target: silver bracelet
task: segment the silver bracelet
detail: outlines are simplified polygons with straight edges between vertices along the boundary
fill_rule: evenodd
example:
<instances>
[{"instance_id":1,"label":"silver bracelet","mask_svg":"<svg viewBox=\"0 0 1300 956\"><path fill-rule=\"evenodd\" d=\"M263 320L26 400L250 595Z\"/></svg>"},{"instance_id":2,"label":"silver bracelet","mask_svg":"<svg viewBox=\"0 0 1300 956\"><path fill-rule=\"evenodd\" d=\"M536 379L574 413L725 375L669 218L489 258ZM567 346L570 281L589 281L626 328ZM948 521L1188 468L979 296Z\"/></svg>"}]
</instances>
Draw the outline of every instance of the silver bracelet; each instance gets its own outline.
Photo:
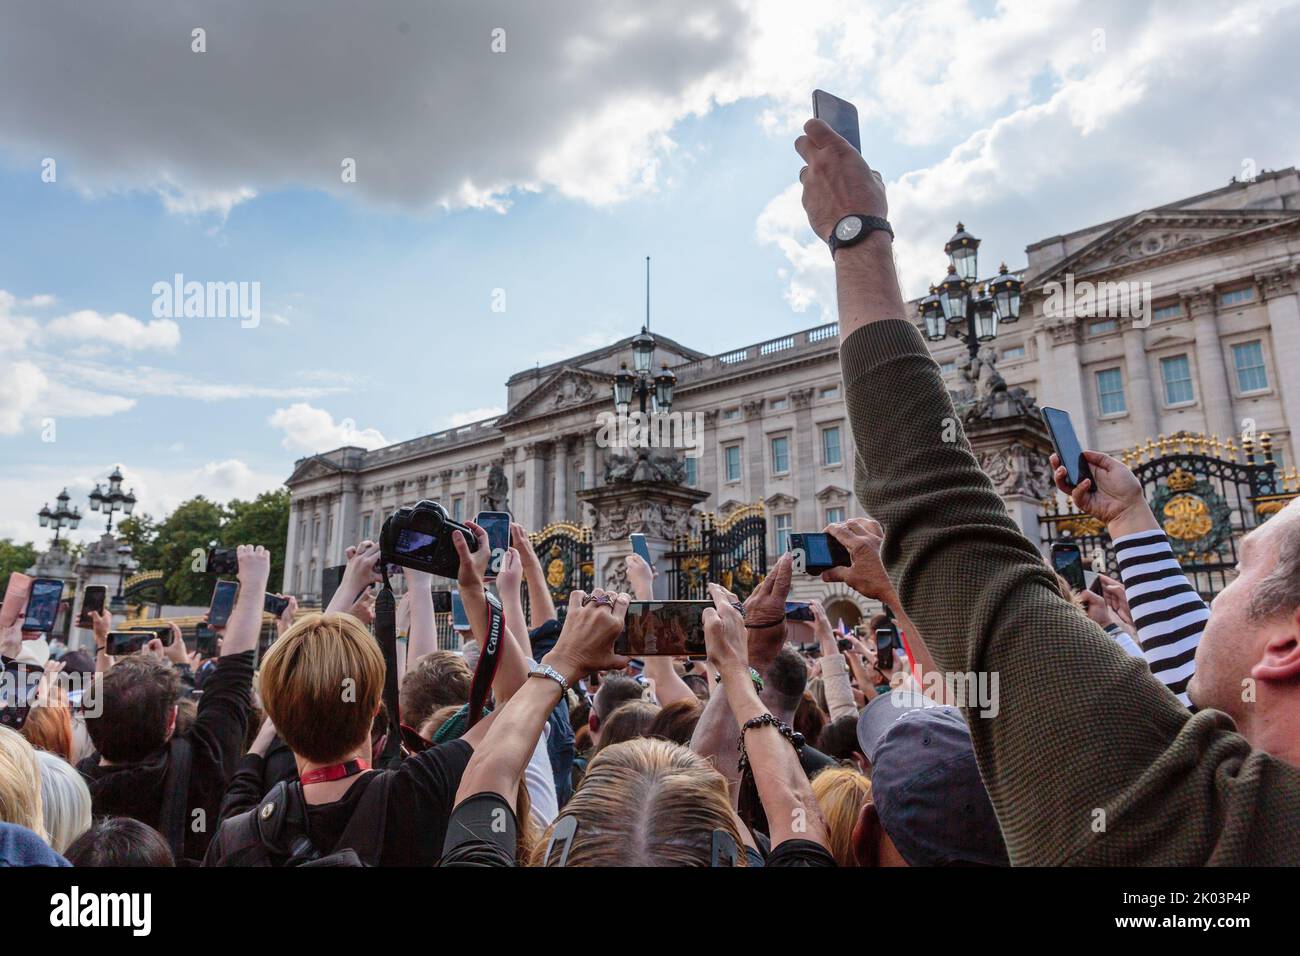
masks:
<instances>
[{"instance_id":1,"label":"silver bracelet","mask_svg":"<svg viewBox=\"0 0 1300 956\"><path fill-rule=\"evenodd\" d=\"M552 667L543 663L537 663L529 673L528 677L544 677L555 681L560 685L564 694L567 694L570 689L570 685L560 673Z\"/></svg>"}]
</instances>

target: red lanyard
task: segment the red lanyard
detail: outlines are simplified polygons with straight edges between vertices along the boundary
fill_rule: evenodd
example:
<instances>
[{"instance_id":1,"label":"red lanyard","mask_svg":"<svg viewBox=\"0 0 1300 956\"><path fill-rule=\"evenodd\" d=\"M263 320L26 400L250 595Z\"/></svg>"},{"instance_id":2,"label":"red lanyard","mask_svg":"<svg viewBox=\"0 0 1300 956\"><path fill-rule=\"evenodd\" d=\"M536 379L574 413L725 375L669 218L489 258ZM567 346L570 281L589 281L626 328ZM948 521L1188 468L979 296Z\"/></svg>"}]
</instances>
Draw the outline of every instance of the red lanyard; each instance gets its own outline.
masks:
<instances>
[{"instance_id":1,"label":"red lanyard","mask_svg":"<svg viewBox=\"0 0 1300 956\"><path fill-rule=\"evenodd\" d=\"M316 769L300 775L300 781L303 786L346 778L363 772L369 769L369 761L357 759Z\"/></svg>"}]
</instances>

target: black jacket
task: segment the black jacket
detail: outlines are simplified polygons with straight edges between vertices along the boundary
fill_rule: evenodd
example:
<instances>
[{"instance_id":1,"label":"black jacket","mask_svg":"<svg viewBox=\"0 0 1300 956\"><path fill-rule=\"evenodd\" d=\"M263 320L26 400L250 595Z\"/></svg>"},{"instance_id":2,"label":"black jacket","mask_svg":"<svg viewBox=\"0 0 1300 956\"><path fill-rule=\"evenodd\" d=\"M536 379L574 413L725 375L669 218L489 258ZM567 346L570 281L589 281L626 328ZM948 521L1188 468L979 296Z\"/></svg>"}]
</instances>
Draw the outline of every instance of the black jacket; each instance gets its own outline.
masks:
<instances>
[{"instance_id":1,"label":"black jacket","mask_svg":"<svg viewBox=\"0 0 1300 956\"><path fill-rule=\"evenodd\" d=\"M193 756L185 805L187 826L183 860L201 861L219 821L219 810L228 782L242 753L251 713L251 687L255 655L251 652L222 656L204 686L193 725L186 734ZM164 791L163 784L171 757L170 747L164 746L142 762L100 767L98 752L77 763L90 788L94 816L114 815L132 817L159 830Z\"/></svg>"}]
</instances>

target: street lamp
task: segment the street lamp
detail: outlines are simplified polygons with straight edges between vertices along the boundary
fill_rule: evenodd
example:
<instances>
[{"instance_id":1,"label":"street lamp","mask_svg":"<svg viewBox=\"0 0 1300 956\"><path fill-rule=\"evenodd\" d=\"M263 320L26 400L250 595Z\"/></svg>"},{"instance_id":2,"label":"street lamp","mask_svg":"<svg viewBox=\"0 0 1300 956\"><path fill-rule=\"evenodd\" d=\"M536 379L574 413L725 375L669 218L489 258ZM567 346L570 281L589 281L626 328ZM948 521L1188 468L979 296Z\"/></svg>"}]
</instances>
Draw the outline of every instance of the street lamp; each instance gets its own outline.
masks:
<instances>
[{"instance_id":1,"label":"street lamp","mask_svg":"<svg viewBox=\"0 0 1300 956\"><path fill-rule=\"evenodd\" d=\"M52 511L47 504L38 513L38 517L41 527L53 527L55 531L54 547L58 547L60 529L67 528L75 530L78 526L82 516L77 509L69 507L70 497L65 487L56 499L56 508Z\"/></svg>"},{"instance_id":2,"label":"street lamp","mask_svg":"<svg viewBox=\"0 0 1300 956\"><path fill-rule=\"evenodd\" d=\"M120 489L124 477L117 466L108 477L108 488L105 492L98 483L89 497L91 510L108 515L107 532L111 533L113 512L121 510L127 516L131 515L137 500L132 489L124 494Z\"/></svg>"},{"instance_id":3,"label":"street lamp","mask_svg":"<svg viewBox=\"0 0 1300 956\"><path fill-rule=\"evenodd\" d=\"M956 232L943 248L951 260L945 278L918 302L919 328L930 342L941 342L950 335L965 341L972 359L978 355L980 345L996 339L1000 323L1013 324L1019 319L1022 287L1021 280L1010 274L1004 262L1000 267L997 276L986 284L978 283L978 248L981 241L966 230L963 224L958 223Z\"/></svg>"},{"instance_id":4,"label":"street lamp","mask_svg":"<svg viewBox=\"0 0 1300 956\"><path fill-rule=\"evenodd\" d=\"M126 573L132 564L132 549L129 543L123 543L115 549L118 556L119 576L119 581L117 593L110 601L110 610L114 613L123 613L127 610L124 594L124 584Z\"/></svg>"},{"instance_id":5,"label":"street lamp","mask_svg":"<svg viewBox=\"0 0 1300 956\"><path fill-rule=\"evenodd\" d=\"M613 394L616 411L620 417L625 417L630 409L633 396L637 397L641 413L645 415L652 405L654 411L668 413L672 408L676 378L665 362L657 375L651 376L656 341L648 330L650 314L649 256L646 261L646 320L639 334L632 339L632 370L624 361L614 378Z\"/></svg>"}]
</instances>

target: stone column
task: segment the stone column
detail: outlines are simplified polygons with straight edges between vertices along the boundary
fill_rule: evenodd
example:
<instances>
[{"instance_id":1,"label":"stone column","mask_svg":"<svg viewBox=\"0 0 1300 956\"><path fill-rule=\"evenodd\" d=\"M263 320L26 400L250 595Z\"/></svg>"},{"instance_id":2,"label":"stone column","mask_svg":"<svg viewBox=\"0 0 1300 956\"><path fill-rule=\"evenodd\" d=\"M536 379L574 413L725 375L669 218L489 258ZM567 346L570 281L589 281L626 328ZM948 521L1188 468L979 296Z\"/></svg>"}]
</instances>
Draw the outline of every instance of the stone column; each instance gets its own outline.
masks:
<instances>
[{"instance_id":1,"label":"stone column","mask_svg":"<svg viewBox=\"0 0 1300 956\"><path fill-rule=\"evenodd\" d=\"M1184 299L1185 308L1193 320L1200 399L1204 414L1206 432L1226 436L1236 435L1237 429L1217 322L1217 297L1212 289L1200 291Z\"/></svg>"},{"instance_id":2,"label":"stone column","mask_svg":"<svg viewBox=\"0 0 1300 956\"><path fill-rule=\"evenodd\" d=\"M1040 382L1054 378L1052 392L1056 405L1069 413L1079 441L1084 448L1092 448L1091 422L1094 416L1088 414L1085 396L1093 391L1084 387L1079 344L1080 326L1073 317L1048 320L1047 331L1052 343L1050 358L1045 354L1040 362ZM1053 404L1045 399L1039 399L1045 404Z\"/></svg>"},{"instance_id":3,"label":"stone column","mask_svg":"<svg viewBox=\"0 0 1300 956\"><path fill-rule=\"evenodd\" d=\"M520 504L523 512L522 524L530 531L536 531L545 525L545 451L543 443L536 442L526 446L524 463L525 473L525 486Z\"/></svg>"},{"instance_id":4,"label":"stone column","mask_svg":"<svg viewBox=\"0 0 1300 956\"><path fill-rule=\"evenodd\" d=\"M762 423L764 403L762 399L743 403L742 407L746 422L745 439L746 480L744 493L748 502L760 497L765 486L765 462L767 453Z\"/></svg>"},{"instance_id":5,"label":"stone column","mask_svg":"<svg viewBox=\"0 0 1300 956\"><path fill-rule=\"evenodd\" d=\"M297 562L298 537L297 532L300 516L299 503L293 500L291 491L291 498L289 510L288 529L284 558L284 571L281 592L285 594L292 593L294 572Z\"/></svg>"},{"instance_id":6,"label":"stone column","mask_svg":"<svg viewBox=\"0 0 1300 956\"><path fill-rule=\"evenodd\" d=\"M359 523L360 503L358 490L356 484L348 483L340 493L338 515L336 523L336 545L340 559L339 563L344 563L343 556L348 546L359 542Z\"/></svg>"},{"instance_id":7,"label":"stone column","mask_svg":"<svg viewBox=\"0 0 1300 956\"><path fill-rule=\"evenodd\" d=\"M819 530L823 524L819 517L815 483L819 459L816 427L812 419L811 404L815 389L810 388L792 391L790 396L795 410L795 424L791 466L794 471L796 495L798 500L794 517L794 531L803 528Z\"/></svg>"},{"instance_id":8,"label":"stone column","mask_svg":"<svg viewBox=\"0 0 1300 956\"><path fill-rule=\"evenodd\" d=\"M1133 425L1133 437L1135 442L1155 436L1158 430L1158 419L1147 357L1144 331L1132 320L1128 320L1123 331L1126 366L1128 408Z\"/></svg>"},{"instance_id":9,"label":"stone column","mask_svg":"<svg viewBox=\"0 0 1300 956\"><path fill-rule=\"evenodd\" d=\"M583 445L583 467L585 478L585 484L583 490L595 488L601 483L597 475L596 452L596 442L595 435L589 432L584 436ZM587 503L579 508L582 523L590 523L591 517L594 513L594 508Z\"/></svg>"},{"instance_id":10,"label":"stone column","mask_svg":"<svg viewBox=\"0 0 1300 956\"><path fill-rule=\"evenodd\" d=\"M550 521L568 521L567 496L568 492L569 442L568 436L559 436L555 442L553 463L554 477L553 494L550 515Z\"/></svg>"},{"instance_id":11,"label":"stone column","mask_svg":"<svg viewBox=\"0 0 1300 956\"><path fill-rule=\"evenodd\" d=\"M1300 269L1293 265L1286 271L1279 271L1257 279L1261 293L1264 297L1269 321L1272 368L1268 370L1270 383L1277 388L1285 422L1290 432L1289 459L1284 463L1289 467L1294 466L1300 456L1300 382L1293 373L1300 368L1300 297L1297 293L1297 275ZM1287 369L1293 370L1289 377L1282 372Z\"/></svg>"}]
</instances>

